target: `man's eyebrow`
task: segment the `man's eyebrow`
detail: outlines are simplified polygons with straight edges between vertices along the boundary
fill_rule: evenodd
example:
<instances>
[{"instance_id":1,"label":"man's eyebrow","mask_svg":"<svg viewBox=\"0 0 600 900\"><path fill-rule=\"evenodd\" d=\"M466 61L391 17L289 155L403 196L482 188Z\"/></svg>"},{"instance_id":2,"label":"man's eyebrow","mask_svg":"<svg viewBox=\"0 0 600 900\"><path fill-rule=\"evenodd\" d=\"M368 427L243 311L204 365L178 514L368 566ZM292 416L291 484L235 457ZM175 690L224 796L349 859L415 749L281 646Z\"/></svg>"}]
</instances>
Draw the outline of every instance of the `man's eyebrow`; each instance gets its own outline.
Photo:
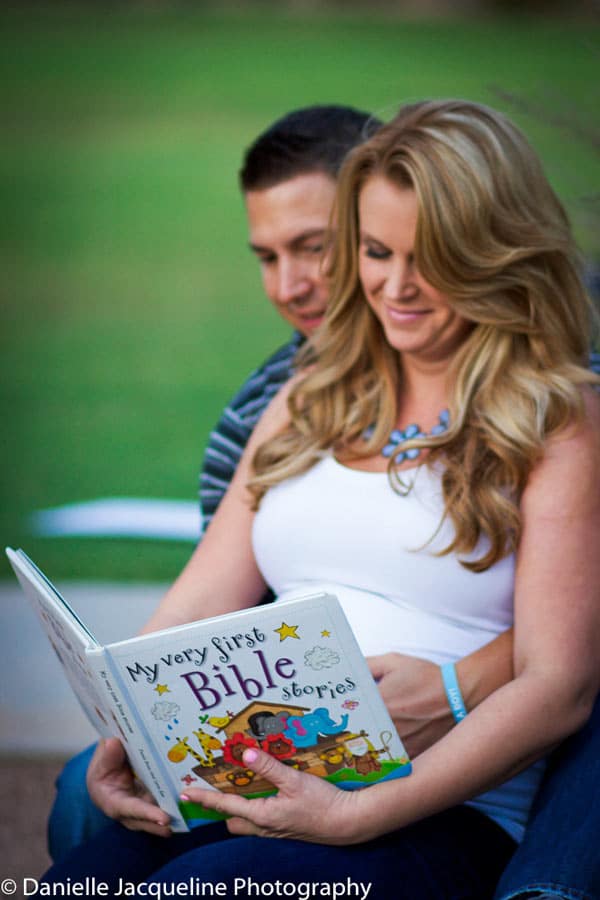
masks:
<instances>
[{"instance_id":1,"label":"man's eyebrow","mask_svg":"<svg viewBox=\"0 0 600 900\"><path fill-rule=\"evenodd\" d=\"M269 248L249 242L248 245L249 249L254 253L258 254L263 253L270 253L271 251Z\"/></svg>"},{"instance_id":2,"label":"man's eyebrow","mask_svg":"<svg viewBox=\"0 0 600 900\"><path fill-rule=\"evenodd\" d=\"M321 238L325 237L329 233L329 229L325 227L321 227L317 228L309 229L297 235L290 241L290 245L293 246L304 243L305 241L316 237Z\"/></svg>"},{"instance_id":3,"label":"man's eyebrow","mask_svg":"<svg viewBox=\"0 0 600 900\"><path fill-rule=\"evenodd\" d=\"M294 236L287 242L287 246L293 248L302 244L306 241L315 238L323 238L331 231L326 227L320 227L306 230ZM249 242L248 247L255 253L268 253L272 252L271 248L266 246Z\"/></svg>"}]
</instances>

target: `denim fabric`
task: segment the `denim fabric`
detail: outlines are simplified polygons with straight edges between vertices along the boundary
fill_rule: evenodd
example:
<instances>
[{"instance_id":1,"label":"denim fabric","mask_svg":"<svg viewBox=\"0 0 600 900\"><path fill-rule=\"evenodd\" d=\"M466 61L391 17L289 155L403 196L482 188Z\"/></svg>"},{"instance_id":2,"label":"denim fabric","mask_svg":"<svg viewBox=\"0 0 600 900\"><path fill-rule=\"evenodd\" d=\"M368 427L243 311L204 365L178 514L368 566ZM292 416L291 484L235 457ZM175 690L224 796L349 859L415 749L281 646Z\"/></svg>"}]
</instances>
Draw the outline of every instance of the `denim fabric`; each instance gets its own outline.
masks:
<instances>
[{"instance_id":1,"label":"denim fabric","mask_svg":"<svg viewBox=\"0 0 600 900\"><path fill-rule=\"evenodd\" d=\"M86 784L86 775L90 760L95 749L94 744L67 762L56 783L57 792L48 823L48 848L51 859L56 862L62 859L75 847L88 840L112 821L94 805L89 796Z\"/></svg>"},{"instance_id":2,"label":"denim fabric","mask_svg":"<svg viewBox=\"0 0 600 900\"><path fill-rule=\"evenodd\" d=\"M598 794L600 779L600 699L598 699L591 717L584 729L570 739L553 755L552 764L535 802L530 821L523 841L500 880L494 900L523 900L544 895L565 900L600 900L600 804Z\"/></svg>"},{"instance_id":3,"label":"denim fabric","mask_svg":"<svg viewBox=\"0 0 600 900\"><path fill-rule=\"evenodd\" d=\"M595 802L600 776L600 699L588 724L553 755L548 773L536 800L524 840L503 874L495 894L495 900L523 900L547 894L561 900L600 900L600 803ZM57 783L58 793L49 821L49 846L52 859L58 863L74 848L95 834L109 821L90 801L85 785L85 775L93 747L69 761ZM206 826L196 831L204 833L204 842L210 838L211 830Z\"/></svg>"},{"instance_id":4,"label":"denim fabric","mask_svg":"<svg viewBox=\"0 0 600 900\"><path fill-rule=\"evenodd\" d=\"M465 807L457 807L371 842L347 847L334 847L291 840L230 836L222 823L202 827L190 833L163 840L137 832L130 832L113 823L94 840L78 848L60 864L54 866L43 879L44 883L63 884L93 877L108 884L111 890L118 894L121 879L129 883L149 882L139 895L156 896L149 883L170 885L171 894L164 890L164 896L173 896L173 886L189 884L192 878L212 885L227 884L227 896L239 899L260 896L302 896L301 892L292 893L294 887L318 882L329 886L335 884L372 884L367 896L372 900L490 900L498 877L515 848L515 843L498 825L478 811ZM234 878L249 880L248 888L238 885L234 894ZM331 889L326 889L310 896L332 896ZM276 893L276 882L289 886ZM258 892L255 885L266 885L265 893ZM365 896L348 892L337 896Z\"/></svg>"},{"instance_id":5,"label":"denim fabric","mask_svg":"<svg viewBox=\"0 0 600 900\"><path fill-rule=\"evenodd\" d=\"M598 700L588 724L553 755L547 776L536 799L524 840L501 878L494 900L524 900L545 894L563 900L600 900L600 804L597 800L597 786L600 782L600 700ZM110 821L91 802L85 784L85 775L94 747L90 747L67 763L57 783L57 795L48 825L50 856L58 863L74 848L94 835Z\"/></svg>"}]
</instances>

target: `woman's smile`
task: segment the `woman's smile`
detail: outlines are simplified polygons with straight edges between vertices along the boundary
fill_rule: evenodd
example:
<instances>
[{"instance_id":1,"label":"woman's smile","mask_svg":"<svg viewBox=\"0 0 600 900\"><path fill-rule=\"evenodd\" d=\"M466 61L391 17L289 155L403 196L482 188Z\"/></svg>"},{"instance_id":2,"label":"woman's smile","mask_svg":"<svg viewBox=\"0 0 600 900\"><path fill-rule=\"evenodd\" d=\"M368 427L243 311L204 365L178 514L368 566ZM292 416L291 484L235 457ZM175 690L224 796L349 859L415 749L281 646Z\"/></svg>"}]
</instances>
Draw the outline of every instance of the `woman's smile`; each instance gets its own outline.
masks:
<instances>
[{"instance_id":1,"label":"woman's smile","mask_svg":"<svg viewBox=\"0 0 600 900\"><path fill-rule=\"evenodd\" d=\"M408 360L411 356L422 361L436 363L450 358L465 338L471 327L470 323L456 312L447 296L427 282L415 265L414 246L418 215L418 201L413 189L400 187L383 176L376 175L366 181L359 196L360 239L359 274L365 298L382 325L387 341Z\"/></svg>"}]
</instances>

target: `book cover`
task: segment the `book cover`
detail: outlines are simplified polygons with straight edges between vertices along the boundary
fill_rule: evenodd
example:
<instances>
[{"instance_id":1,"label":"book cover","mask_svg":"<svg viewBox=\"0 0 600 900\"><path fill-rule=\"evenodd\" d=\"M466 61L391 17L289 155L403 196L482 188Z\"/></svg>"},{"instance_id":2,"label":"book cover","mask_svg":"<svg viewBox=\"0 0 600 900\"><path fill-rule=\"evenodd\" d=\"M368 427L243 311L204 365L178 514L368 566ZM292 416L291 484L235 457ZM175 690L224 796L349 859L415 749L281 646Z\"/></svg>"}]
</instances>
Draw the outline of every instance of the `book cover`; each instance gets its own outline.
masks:
<instances>
[{"instance_id":1,"label":"book cover","mask_svg":"<svg viewBox=\"0 0 600 900\"><path fill-rule=\"evenodd\" d=\"M73 690L84 712L94 728L105 738L115 733L108 723L109 714L97 683L97 679L89 661L88 650L100 647L93 636L55 587L25 554L7 549L7 554L20 584L43 628Z\"/></svg>"},{"instance_id":2,"label":"book cover","mask_svg":"<svg viewBox=\"0 0 600 900\"><path fill-rule=\"evenodd\" d=\"M259 747L285 764L328 780L342 789L351 790L409 774L411 765L336 596L313 591L310 595L203 620L100 647L92 638L85 652L87 668L96 674L96 691L103 696L102 708L110 707L113 733L122 738L137 775L174 819L174 829L184 830L221 816L178 797L188 786L205 786L250 797L264 796L274 792L273 786L244 765L242 755L246 747ZM16 559L12 550L8 555L14 565L26 565L25 553Z\"/></svg>"},{"instance_id":3,"label":"book cover","mask_svg":"<svg viewBox=\"0 0 600 900\"><path fill-rule=\"evenodd\" d=\"M187 831L188 827L180 811L172 781L160 766L160 761L149 747L136 711L130 707L128 695L121 690L108 671L106 652L67 601L45 575L22 550L15 551L7 547L7 555L22 588L37 616L65 672L66 676L88 719L102 737L120 737L133 770L165 811L170 814L173 831Z\"/></svg>"}]
</instances>

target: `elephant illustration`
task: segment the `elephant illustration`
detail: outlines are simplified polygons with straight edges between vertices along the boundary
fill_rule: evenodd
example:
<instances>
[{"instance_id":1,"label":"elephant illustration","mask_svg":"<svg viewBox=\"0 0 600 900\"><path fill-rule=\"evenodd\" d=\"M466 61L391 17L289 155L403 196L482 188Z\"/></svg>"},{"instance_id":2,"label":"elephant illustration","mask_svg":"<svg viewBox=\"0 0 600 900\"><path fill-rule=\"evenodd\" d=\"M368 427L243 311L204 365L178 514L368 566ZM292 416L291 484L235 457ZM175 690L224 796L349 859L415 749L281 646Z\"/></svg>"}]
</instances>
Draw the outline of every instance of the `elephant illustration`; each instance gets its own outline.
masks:
<instances>
[{"instance_id":1,"label":"elephant illustration","mask_svg":"<svg viewBox=\"0 0 600 900\"><path fill-rule=\"evenodd\" d=\"M282 734L292 740L297 748L308 747L317 743L319 735L332 735L340 733L347 727L348 715L343 715L340 723L336 723L330 716L327 708L319 707L312 712L302 716L289 716L287 720L287 726Z\"/></svg>"},{"instance_id":2,"label":"elephant illustration","mask_svg":"<svg viewBox=\"0 0 600 900\"><path fill-rule=\"evenodd\" d=\"M284 711L274 714L268 711L259 713L255 713L249 716L248 721L250 728L247 729L247 733L253 737L262 740L270 735L283 734L286 728L289 713Z\"/></svg>"}]
</instances>

